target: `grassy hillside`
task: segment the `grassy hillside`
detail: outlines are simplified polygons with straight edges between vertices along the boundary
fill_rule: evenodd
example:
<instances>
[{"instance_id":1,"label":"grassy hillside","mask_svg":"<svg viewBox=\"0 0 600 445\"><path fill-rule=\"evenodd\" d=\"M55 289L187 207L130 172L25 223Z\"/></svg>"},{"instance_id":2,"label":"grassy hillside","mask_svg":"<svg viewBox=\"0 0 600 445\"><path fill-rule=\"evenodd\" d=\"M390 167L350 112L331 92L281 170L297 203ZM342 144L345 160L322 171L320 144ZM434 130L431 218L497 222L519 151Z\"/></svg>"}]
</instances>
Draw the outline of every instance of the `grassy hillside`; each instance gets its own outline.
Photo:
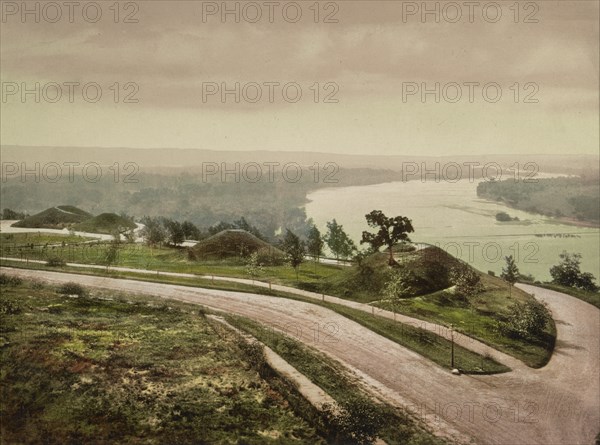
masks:
<instances>
[{"instance_id":1,"label":"grassy hillside","mask_svg":"<svg viewBox=\"0 0 600 445\"><path fill-rule=\"evenodd\" d=\"M92 215L74 206L64 205L60 206L49 208L39 213L30 216L12 225L15 227L30 228L41 228L62 229L83 221L93 217Z\"/></svg>"},{"instance_id":2,"label":"grassy hillside","mask_svg":"<svg viewBox=\"0 0 600 445\"><path fill-rule=\"evenodd\" d=\"M225 335L192 306L100 291L88 296L63 295L55 289L35 282L7 281L3 275L0 302L1 411L3 443L83 443L158 444L237 443L252 444L325 443L314 427L294 413L287 398L299 398L293 387L274 376L268 382L253 369L254 355L233 336ZM73 295L78 290L73 287L62 291Z\"/></svg>"},{"instance_id":3,"label":"grassy hillside","mask_svg":"<svg viewBox=\"0 0 600 445\"><path fill-rule=\"evenodd\" d=\"M198 259L209 259L240 258L256 252L266 259L281 260L284 256L283 252L252 234L244 230L238 229L230 229L218 233L200 242L194 246L192 250Z\"/></svg>"},{"instance_id":4,"label":"grassy hillside","mask_svg":"<svg viewBox=\"0 0 600 445\"><path fill-rule=\"evenodd\" d=\"M72 227L77 231L106 234L112 234L116 231L121 233L128 230L136 228L136 224L129 220L114 213L103 213L95 217L86 220Z\"/></svg>"}]
</instances>

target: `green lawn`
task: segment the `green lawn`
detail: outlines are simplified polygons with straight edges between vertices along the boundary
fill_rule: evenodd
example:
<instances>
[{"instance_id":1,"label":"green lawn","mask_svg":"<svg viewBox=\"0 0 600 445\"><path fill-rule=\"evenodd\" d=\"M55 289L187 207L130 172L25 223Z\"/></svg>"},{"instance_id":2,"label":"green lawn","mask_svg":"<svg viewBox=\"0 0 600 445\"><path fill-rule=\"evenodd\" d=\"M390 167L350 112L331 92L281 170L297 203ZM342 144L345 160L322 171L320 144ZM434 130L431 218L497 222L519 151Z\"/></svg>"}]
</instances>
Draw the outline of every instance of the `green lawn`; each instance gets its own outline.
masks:
<instances>
[{"instance_id":1,"label":"green lawn","mask_svg":"<svg viewBox=\"0 0 600 445\"><path fill-rule=\"evenodd\" d=\"M61 295L53 288L32 281L13 286L2 285L0 300L0 365L2 433L2 443L95 443L146 444L176 443L185 444L209 443L282 444L326 443L324 439L291 402L299 397L293 386L272 375L264 380L254 369L252 359L234 337L223 336L195 305L93 290L91 296L74 298Z\"/></svg>"},{"instance_id":2,"label":"green lawn","mask_svg":"<svg viewBox=\"0 0 600 445\"><path fill-rule=\"evenodd\" d=\"M68 234L52 234L40 232L26 232L22 233L0 233L0 250L3 253L10 253L12 252L6 252L7 249L13 249L29 245L33 243L36 246L48 244L59 244L63 242L66 244L79 243L92 240L92 238ZM14 251L11 253L14 255Z\"/></svg>"},{"instance_id":3,"label":"green lawn","mask_svg":"<svg viewBox=\"0 0 600 445\"><path fill-rule=\"evenodd\" d=\"M547 326L543 336L537 339L524 340L503 335L496 328L497 322L503 320L508 311L508 307L513 303L526 301L532 297L516 288L510 293L496 281L483 276L484 292L471 298L459 299L450 291L439 291L431 294L400 300L395 309L399 312L417 318L447 326L453 325L456 330L477 339L521 360L530 367L539 368L546 364L552 355L556 336L556 331L553 323ZM379 307L392 310L392 305L386 301L382 301L375 304Z\"/></svg>"}]
</instances>

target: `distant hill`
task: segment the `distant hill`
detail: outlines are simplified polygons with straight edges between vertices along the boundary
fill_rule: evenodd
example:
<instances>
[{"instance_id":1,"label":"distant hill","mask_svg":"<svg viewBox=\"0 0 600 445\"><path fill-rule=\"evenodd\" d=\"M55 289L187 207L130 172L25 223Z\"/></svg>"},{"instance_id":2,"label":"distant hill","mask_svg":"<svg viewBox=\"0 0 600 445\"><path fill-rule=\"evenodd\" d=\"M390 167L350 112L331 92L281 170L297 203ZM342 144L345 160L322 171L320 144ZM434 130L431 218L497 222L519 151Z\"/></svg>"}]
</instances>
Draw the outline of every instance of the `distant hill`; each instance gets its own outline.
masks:
<instances>
[{"instance_id":1,"label":"distant hill","mask_svg":"<svg viewBox=\"0 0 600 445\"><path fill-rule=\"evenodd\" d=\"M93 217L90 213L84 211L76 207L68 205L62 205L46 209L39 213L29 216L24 219L13 224L14 227L29 228L41 228L62 229L84 221Z\"/></svg>"},{"instance_id":2,"label":"distant hill","mask_svg":"<svg viewBox=\"0 0 600 445\"><path fill-rule=\"evenodd\" d=\"M75 230L85 232L107 234L112 234L116 231L123 232L127 230L136 228L136 224L131 221L120 216L114 213L103 213L95 217L86 220L72 227Z\"/></svg>"},{"instance_id":3,"label":"distant hill","mask_svg":"<svg viewBox=\"0 0 600 445\"><path fill-rule=\"evenodd\" d=\"M253 253L257 252L266 258L277 259L281 260L284 256L283 252L275 247L244 230L238 229L228 229L220 232L200 242L191 249L198 259L221 259L237 257L244 257Z\"/></svg>"},{"instance_id":4,"label":"distant hill","mask_svg":"<svg viewBox=\"0 0 600 445\"><path fill-rule=\"evenodd\" d=\"M482 182L478 184L477 191L478 196L490 200L503 203L513 208L533 213L559 218L566 221L579 222L586 222L596 226L600 225L600 193L599 178L597 174L584 177L571 177L541 178L533 182L520 182L511 180Z\"/></svg>"}]
</instances>

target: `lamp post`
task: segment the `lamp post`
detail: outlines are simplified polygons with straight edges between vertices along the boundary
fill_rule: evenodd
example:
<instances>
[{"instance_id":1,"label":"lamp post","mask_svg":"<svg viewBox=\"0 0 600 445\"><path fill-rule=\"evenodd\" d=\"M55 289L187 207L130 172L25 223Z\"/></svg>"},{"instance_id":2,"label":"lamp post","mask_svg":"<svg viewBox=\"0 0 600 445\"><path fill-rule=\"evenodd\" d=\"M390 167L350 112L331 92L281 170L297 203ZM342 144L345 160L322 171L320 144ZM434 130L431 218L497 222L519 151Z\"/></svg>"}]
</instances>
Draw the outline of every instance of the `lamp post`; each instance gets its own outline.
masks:
<instances>
[{"instance_id":1,"label":"lamp post","mask_svg":"<svg viewBox=\"0 0 600 445\"><path fill-rule=\"evenodd\" d=\"M450 324L451 344L451 369L454 370L455 368L454 361L455 363L454 357L455 359L454 348L454 333L453 324Z\"/></svg>"}]
</instances>

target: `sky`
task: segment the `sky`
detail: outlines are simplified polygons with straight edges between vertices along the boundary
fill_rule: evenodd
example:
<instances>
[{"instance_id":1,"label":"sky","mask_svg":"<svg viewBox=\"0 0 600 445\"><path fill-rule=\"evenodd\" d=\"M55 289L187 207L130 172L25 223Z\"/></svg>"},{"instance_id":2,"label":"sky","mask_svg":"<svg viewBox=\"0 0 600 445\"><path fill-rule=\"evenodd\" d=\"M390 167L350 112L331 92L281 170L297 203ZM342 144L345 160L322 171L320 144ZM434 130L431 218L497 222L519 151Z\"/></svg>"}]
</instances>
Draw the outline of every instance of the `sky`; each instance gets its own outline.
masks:
<instances>
[{"instance_id":1,"label":"sky","mask_svg":"<svg viewBox=\"0 0 600 445\"><path fill-rule=\"evenodd\" d=\"M409 2L395 1L281 2L121 1L80 2L71 12L65 2L3 2L0 35L0 75L2 83L0 142L4 145L125 147L144 148L193 148L223 150L311 151L375 155L599 154L599 3L595 1L528 1L472 2Z\"/></svg>"}]
</instances>

